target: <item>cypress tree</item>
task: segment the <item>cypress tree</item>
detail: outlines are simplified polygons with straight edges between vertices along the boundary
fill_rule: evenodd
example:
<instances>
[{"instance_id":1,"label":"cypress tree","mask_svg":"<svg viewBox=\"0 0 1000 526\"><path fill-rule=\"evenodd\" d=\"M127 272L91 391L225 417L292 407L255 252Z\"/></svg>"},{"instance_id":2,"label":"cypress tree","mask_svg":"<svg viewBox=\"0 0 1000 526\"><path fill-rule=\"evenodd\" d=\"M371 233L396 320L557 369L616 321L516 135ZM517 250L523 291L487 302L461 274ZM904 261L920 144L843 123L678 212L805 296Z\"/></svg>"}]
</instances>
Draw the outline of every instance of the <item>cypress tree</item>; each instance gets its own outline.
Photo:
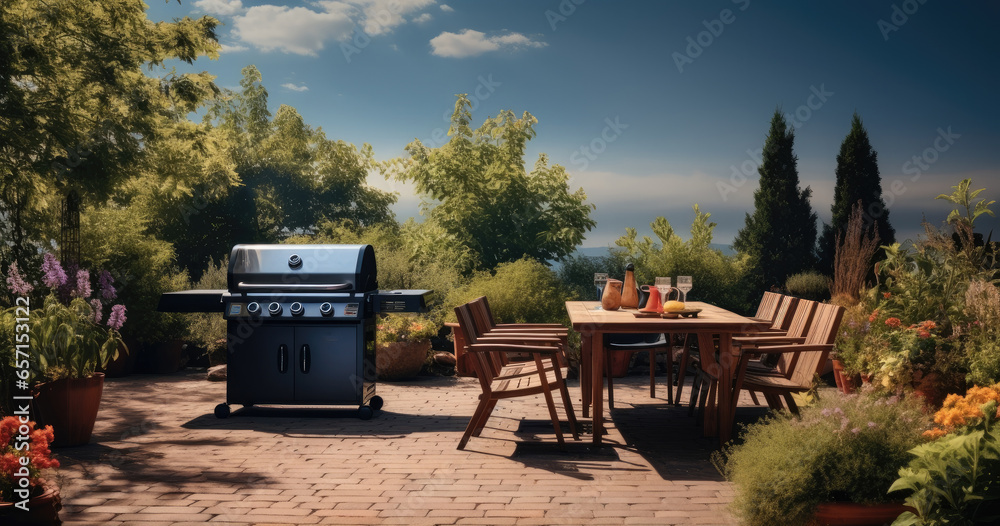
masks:
<instances>
[{"instance_id":1,"label":"cypress tree","mask_svg":"<svg viewBox=\"0 0 1000 526\"><path fill-rule=\"evenodd\" d=\"M832 208L832 219L830 224L824 224L818 247L819 270L831 275L835 249L835 238L838 231L843 234L853 207L860 199L865 216L865 232L870 230L873 221L876 225L880 245L888 245L895 242L894 230L889 222L889 212L882 197L882 190L876 152L872 147L867 133L858 114L854 113L850 131L844 140L837 156L836 183ZM873 257L880 258L881 250Z\"/></svg>"},{"instance_id":2,"label":"cypress tree","mask_svg":"<svg viewBox=\"0 0 1000 526\"><path fill-rule=\"evenodd\" d=\"M814 249L817 233L817 218L809 203L811 188L800 190L797 169L797 159L793 152L794 135L778 108L771 120L769 134L765 142L761 166L757 169L760 176L759 187L754 194L755 209L753 215L747 214L745 225L738 233L733 244L734 250L751 255L751 274L756 282L749 285L766 289L782 288L790 275L809 269L814 263Z\"/></svg>"}]
</instances>

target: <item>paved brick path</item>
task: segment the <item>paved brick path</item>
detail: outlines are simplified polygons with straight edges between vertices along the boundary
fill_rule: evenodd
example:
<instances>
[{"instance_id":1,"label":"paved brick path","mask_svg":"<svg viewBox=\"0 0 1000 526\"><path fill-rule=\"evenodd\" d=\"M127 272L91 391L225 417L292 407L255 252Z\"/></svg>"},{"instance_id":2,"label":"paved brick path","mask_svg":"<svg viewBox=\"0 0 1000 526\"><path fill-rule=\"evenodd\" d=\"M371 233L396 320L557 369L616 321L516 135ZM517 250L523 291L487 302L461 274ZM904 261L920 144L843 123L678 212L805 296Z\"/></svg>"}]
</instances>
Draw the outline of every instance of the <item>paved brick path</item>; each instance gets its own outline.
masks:
<instances>
[{"instance_id":1,"label":"paved brick path","mask_svg":"<svg viewBox=\"0 0 1000 526\"><path fill-rule=\"evenodd\" d=\"M608 447L592 452L586 442L572 443L567 454L557 450L542 398L500 402L482 437L472 438L466 451L454 449L474 408L479 387L472 378L422 378L406 383L378 383L378 390L386 407L370 421L356 420L353 408L242 409L224 421L212 416L214 405L224 400L225 384L205 381L203 372L192 371L163 376L136 375L107 380L95 435L88 446L55 450L64 465L59 471L65 524L490 524L735 524L726 508L733 491L707 459L717 443L701 437L687 411L648 397L647 377L637 375L616 381L616 410L610 413ZM570 385L579 415L579 385Z\"/></svg>"}]
</instances>

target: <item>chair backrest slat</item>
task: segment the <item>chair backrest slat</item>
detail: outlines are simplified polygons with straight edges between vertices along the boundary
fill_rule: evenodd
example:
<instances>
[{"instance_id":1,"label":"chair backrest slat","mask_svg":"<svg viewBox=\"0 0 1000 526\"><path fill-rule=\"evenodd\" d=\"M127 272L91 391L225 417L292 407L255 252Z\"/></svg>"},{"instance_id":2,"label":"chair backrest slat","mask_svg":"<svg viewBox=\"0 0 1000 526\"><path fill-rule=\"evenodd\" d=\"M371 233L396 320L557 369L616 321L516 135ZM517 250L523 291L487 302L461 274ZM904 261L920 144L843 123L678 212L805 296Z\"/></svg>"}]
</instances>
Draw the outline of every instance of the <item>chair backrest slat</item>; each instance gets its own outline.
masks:
<instances>
[{"instance_id":1,"label":"chair backrest slat","mask_svg":"<svg viewBox=\"0 0 1000 526\"><path fill-rule=\"evenodd\" d=\"M777 313L777 311L782 294L771 292L764 292L763 296L756 312L755 317L761 319L772 321Z\"/></svg>"},{"instance_id":2,"label":"chair backrest slat","mask_svg":"<svg viewBox=\"0 0 1000 526\"><path fill-rule=\"evenodd\" d=\"M839 326L844 314L844 307L832 304L819 304L816 308L810 328L806 337L806 344L819 345L829 345L834 342ZM799 354L798 361L795 366L791 381L801 386L808 386L816 374L820 373L829 355L829 351L804 351Z\"/></svg>"},{"instance_id":3,"label":"chair backrest slat","mask_svg":"<svg viewBox=\"0 0 1000 526\"><path fill-rule=\"evenodd\" d=\"M799 299L792 296L783 296L780 300L778 308L770 328L776 330L787 331L792 321Z\"/></svg>"},{"instance_id":4,"label":"chair backrest slat","mask_svg":"<svg viewBox=\"0 0 1000 526\"><path fill-rule=\"evenodd\" d=\"M788 328L786 335L789 337L801 338L806 336L816 309L817 302L813 301L800 299L797 303L794 315ZM777 364L777 368L789 379L797 364L800 352L794 353L782 353Z\"/></svg>"}]
</instances>

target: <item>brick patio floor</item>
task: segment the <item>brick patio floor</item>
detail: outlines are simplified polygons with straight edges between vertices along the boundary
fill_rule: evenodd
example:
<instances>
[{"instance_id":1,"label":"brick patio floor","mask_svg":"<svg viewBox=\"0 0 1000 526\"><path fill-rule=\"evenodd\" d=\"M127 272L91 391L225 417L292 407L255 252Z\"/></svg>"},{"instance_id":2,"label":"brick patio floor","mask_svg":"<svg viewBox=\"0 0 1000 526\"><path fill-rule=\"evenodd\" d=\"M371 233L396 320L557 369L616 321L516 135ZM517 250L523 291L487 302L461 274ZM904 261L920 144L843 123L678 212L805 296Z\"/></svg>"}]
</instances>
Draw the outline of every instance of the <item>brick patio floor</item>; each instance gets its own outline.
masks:
<instances>
[{"instance_id":1,"label":"brick patio floor","mask_svg":"<svg viewBox=\"0 0 1000 526\"><path fill-rule=\"evenodd\" d=\"M353 407L237 409L228 420L215 419L212 408L225 398L225 382L208 382L203 371L190 370L172 375L139 375L107 380L94 437L89 445L55 450L63 465L59 472L65 524L456 524L660 524L735 524L726 508L734 493L708 459L718 442L703 437L684 408L667 405L662 377L657 399L648 398L648 377L635 375L616 381L616 409L609 412L607 447L591 451L588 433L565 452L558 451L542 397L500 402L481 437L473 437L466 451L454 449L475 407L479 386L473 378L420 378L410 382L377 384L386 406L370 421L357 420ZM570 381L576 410L580 414L579 383Z\"/></svg>"}]
</instances>

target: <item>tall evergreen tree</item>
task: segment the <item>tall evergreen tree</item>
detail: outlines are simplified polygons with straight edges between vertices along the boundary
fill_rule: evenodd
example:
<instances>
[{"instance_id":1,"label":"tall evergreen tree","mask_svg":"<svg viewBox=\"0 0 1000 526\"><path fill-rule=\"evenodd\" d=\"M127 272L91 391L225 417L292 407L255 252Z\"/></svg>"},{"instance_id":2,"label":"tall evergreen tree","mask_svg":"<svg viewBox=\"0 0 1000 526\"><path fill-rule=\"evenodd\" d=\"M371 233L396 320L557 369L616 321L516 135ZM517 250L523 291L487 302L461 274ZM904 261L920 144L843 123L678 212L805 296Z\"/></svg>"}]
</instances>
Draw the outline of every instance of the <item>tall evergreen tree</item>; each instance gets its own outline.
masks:
<instances>
[{"instance_id":1,"label":"tall evergreen tree","mask_svg":"<svg viewBox=\"0 0 1000 526\"><path fill-rule=\"evenodd\" d=\"M860 117L856 112L853 117L850 131L844 140L837 156L836 181L831 224L824 224L818 247L819 269L827 274L831 273L835 250L835 238L838 231L843 234L853 207L860 200L865 214L866 226L865 230L870 232L871 222L875 223L881 246L895 243L894 230L889 222L889 211L882 197L882 190L876 152L872 147Z\"/></svg>"},{"instance_id":2,"label":"tall evergreen tree","mask_svg":"<svg viewBox=\"0 0 1000 526\"><path fill-rule=\"evenodd\" d=\"M791 275L810 268L814 263L813 249L817 237L816 216L809 203L811 188L800 189L797 168L797 159L793 152L794 135L778 108L771 120L769 134L765 142L761 166L757 169L760 176L759 187L754 194L755 209L753 215L747 214L745 225L738 233L732 245L737 251L751 256L751 286L764 288L783 287L786 279Z\"/></svg>"}]
</instances>

